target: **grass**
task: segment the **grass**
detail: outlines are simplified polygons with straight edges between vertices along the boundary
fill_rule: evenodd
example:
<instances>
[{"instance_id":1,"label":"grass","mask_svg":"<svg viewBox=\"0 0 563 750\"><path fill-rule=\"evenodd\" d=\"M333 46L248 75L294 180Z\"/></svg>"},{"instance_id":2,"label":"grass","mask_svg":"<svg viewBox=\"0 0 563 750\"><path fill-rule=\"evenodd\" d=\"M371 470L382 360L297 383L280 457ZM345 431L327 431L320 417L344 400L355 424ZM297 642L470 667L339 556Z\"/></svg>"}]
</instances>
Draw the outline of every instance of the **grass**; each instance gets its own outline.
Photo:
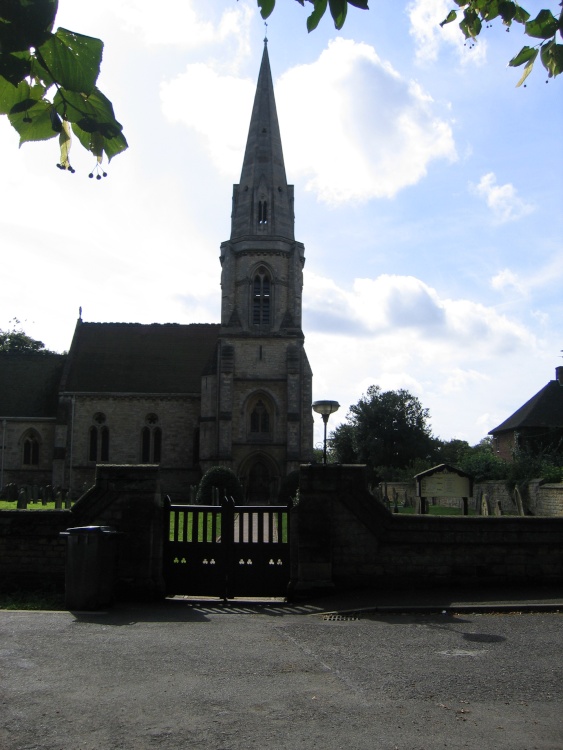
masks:
<instances>
[{"instance_id":1,"label":"grass","mask_svg":"<svg viewBox=\"0 0 563 750\"><path fill-rule=\"evenodd\" d=\"M53 589L48 589L29 591L16 589L12 591L0 591L0 610L26 610L30 611L37 610L64 610L64 594Z\"/></svg>"},{"instance_id":2,"label":"grass","mask_svg":"<svg viewBox=\"0 0 563 750\"><path fill-rule=\"evenodd\" d=\"M29 502L27 506L28 510L55 510L55 501L44 504L41 502ZM17 510L17 501L0 500L0 510Z\"/></svg>"}]
</instances>

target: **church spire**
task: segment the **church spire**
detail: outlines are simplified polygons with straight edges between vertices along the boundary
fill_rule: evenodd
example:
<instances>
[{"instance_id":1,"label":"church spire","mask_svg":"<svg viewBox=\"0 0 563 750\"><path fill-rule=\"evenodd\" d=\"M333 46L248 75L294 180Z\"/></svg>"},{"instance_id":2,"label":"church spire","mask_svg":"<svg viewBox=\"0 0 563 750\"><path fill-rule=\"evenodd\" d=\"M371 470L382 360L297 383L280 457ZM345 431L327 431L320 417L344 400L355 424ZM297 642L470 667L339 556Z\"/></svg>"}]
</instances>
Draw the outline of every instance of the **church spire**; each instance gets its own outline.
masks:
<instances>
[{"instance_id":1,"label":"church spire","mask_svg":"<svg viewBox=\"0 0 563 750\"><path fill-rule=\"evenodd\" d=\"M274 236L294 240L293 186L288 186L287 182L266 39L264 47L239 185L234 185L231 239L253 236Z\"/></svg>"}]
</instances>

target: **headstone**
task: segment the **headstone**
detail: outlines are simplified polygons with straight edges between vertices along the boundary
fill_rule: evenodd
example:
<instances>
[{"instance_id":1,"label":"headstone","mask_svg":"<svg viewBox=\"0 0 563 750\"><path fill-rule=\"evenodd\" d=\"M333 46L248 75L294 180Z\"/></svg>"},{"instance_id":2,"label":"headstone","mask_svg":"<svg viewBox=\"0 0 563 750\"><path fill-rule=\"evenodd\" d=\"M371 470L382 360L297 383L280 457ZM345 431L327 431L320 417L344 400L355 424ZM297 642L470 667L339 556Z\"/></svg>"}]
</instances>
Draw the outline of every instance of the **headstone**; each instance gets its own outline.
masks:
<instances>
[{"instance_id":1,"label":"headstone","mask_svg":"<svg viewBox=\"0 0 563 750\"><path fill-rule=\"evenodd\" d=\"M17 508L20 509L27 509L28 500L27 499L27 494L25 490L26 489L22 487L19 493L17 503Z\"/></svg>"}]
</instances>

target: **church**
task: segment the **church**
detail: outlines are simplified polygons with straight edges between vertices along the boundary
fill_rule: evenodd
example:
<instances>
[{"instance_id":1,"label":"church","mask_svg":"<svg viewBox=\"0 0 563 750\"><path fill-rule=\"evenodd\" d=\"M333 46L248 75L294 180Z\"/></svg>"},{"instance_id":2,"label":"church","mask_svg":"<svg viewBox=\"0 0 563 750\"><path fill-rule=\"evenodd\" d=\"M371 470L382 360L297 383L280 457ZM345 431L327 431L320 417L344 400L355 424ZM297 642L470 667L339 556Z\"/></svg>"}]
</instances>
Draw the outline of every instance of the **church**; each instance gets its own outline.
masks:
<instances>
[{"instance_id":1,"label":"church","mask_svg":"<svg viewBox=\"0 0 563 750\"><path fill-rule=\"evenodd\" d=\"M302 325L302 299L304 247L294 236L294 188L287 181L268 53L265 42L239 184L233 190L230 238L220 245L221 283L221 321L213 324L174 324L90 323L79 318L68 354L0 354L0 409L1 487L10 484L67 488L75 498L93 484L96 464L159 464L163 492L180 501L189 502L189 490L209 468L218 464L232 469L241 480L247 502L275 502L281 479L313 457L312 372L305 352Z\"/></svg>"}]
</instances>

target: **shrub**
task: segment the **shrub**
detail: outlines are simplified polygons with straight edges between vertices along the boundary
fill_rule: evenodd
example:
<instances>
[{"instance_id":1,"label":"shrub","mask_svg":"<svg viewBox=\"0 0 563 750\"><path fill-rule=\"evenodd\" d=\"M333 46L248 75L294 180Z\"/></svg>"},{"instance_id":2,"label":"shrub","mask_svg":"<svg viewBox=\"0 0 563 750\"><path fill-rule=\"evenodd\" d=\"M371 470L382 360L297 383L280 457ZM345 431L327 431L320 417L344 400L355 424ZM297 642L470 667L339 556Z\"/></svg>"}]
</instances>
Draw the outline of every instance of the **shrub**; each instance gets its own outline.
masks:
<instances>
[{"instance_id":1,"label":"shrub","mask_svg":"<svg viewBox=\"0 0 563 750\"><path fill-rule=\"evenodd\" d=\"M225 496L233 498L236 504L242 504L244 499L244 495L242 487L235 473L229 468L222 466L215 466L208 470L201 479L198 489L196 499L196 503L204 505L210 505L213 501L213 488L218 488L220 500Z\"/></svg>"},{"instance_id":2,"label":"shrub","mask_svg":"<svg viewBox=\"0 0 563 750\"><path fill-rule=\"evenodd\" d=\"M291 499L293 502L298 495L299 487L299 471L296 470L291 472L281 480L278 496L278 503L281 505L287 505Z\"/></svg>"}]
</instances>

